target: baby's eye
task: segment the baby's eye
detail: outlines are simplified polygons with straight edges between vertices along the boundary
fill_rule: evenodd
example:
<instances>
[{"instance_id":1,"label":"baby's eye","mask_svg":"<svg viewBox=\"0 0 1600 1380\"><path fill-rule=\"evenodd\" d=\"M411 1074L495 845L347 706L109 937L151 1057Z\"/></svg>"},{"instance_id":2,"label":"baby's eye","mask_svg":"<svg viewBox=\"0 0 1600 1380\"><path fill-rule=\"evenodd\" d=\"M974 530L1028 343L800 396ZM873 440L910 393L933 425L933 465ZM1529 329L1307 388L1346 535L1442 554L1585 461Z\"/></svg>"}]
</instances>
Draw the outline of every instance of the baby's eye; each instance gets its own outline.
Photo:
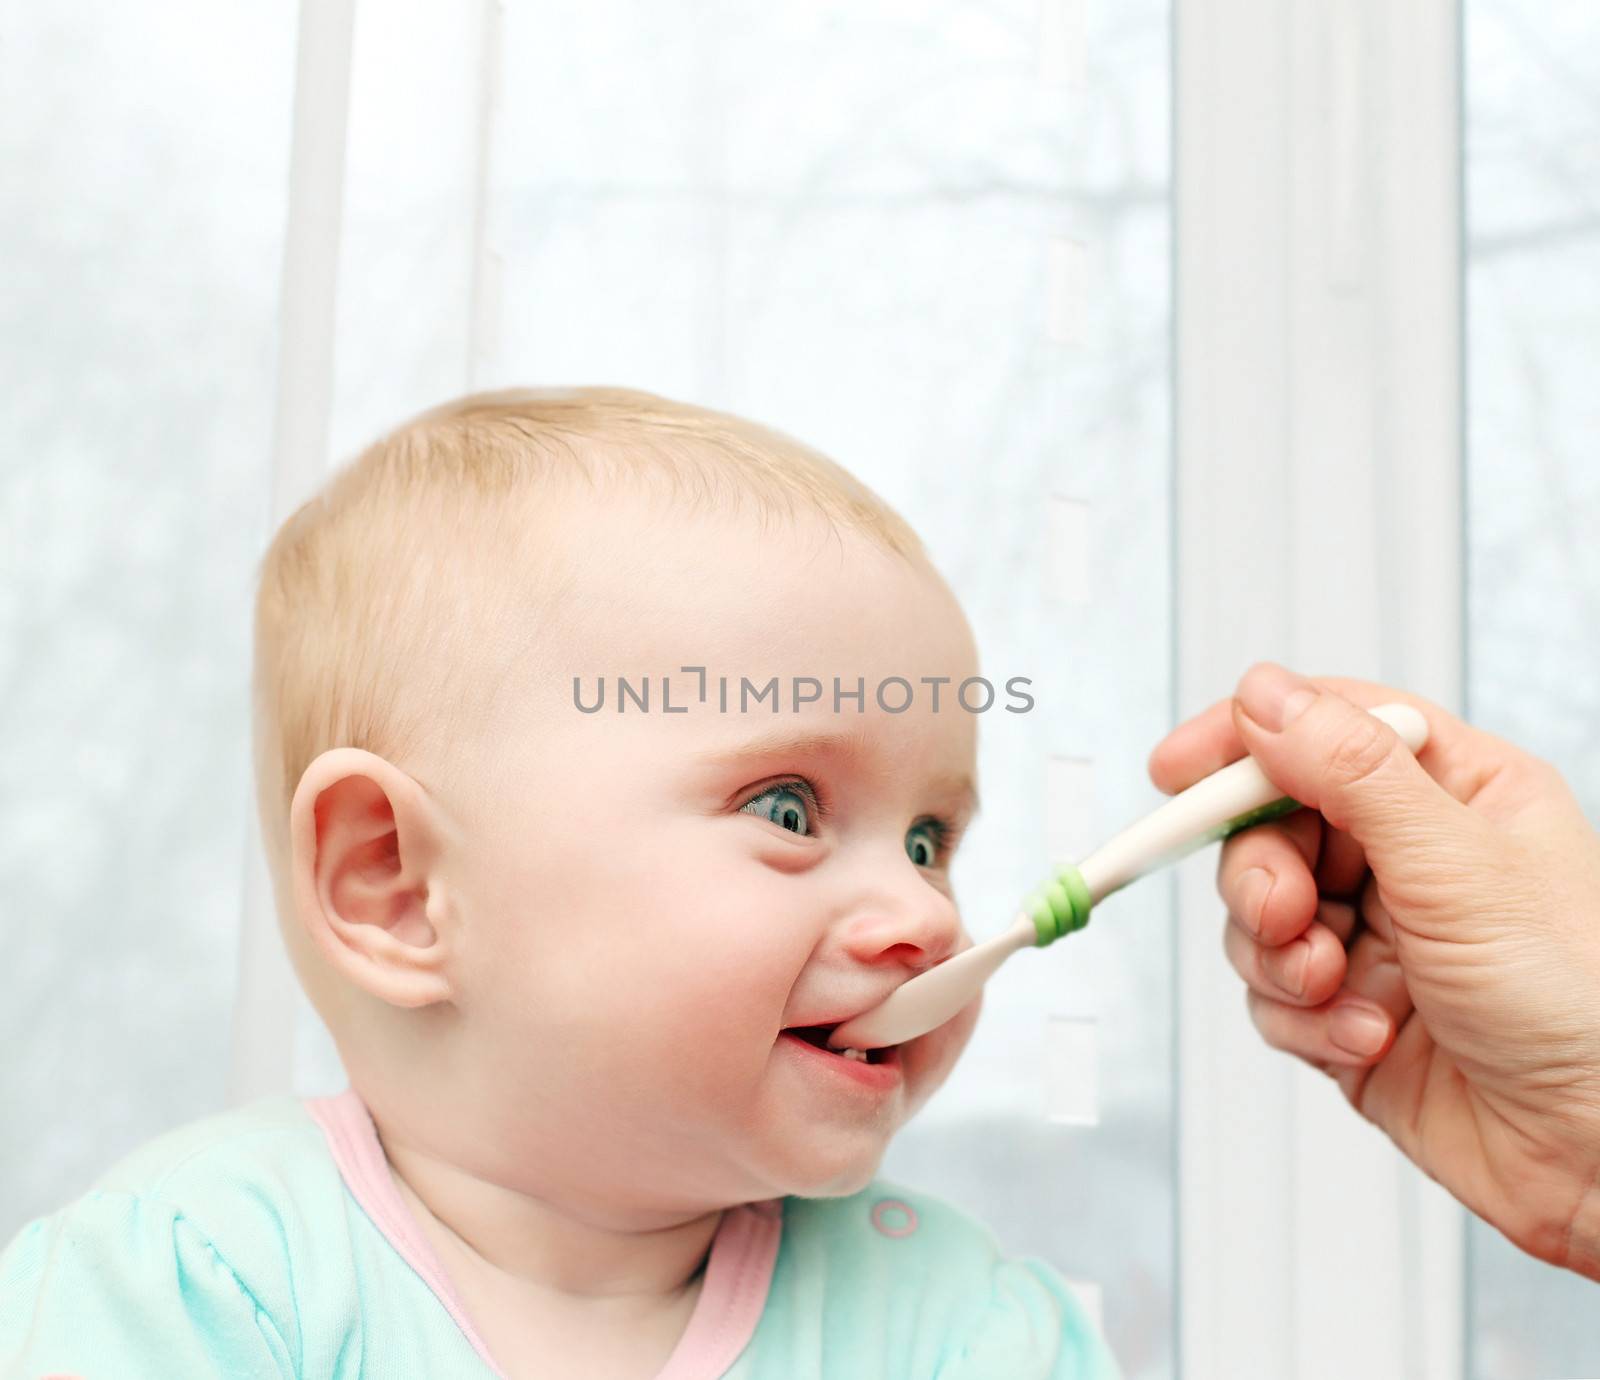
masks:
<instances>
[{"instance_id":1,"label":"baby's eye","mask_svg":"<svg viewBox=\"0 0 1600 1380\"><path fill-rule=\"evenodd\" d=\"M785 829L801 835L809 835L812 806L805 795L796 788L799 783L784 783L767 788L740 808L742 812L749 812L765 818Z\"/></svg>"},{"instance_id":2,"label":"baby's eye","mask_svg":"<svg viewBox=\"0 0 1600 1380\"><path fill-rule=\"evenodd\" d=\"M938 862L944 832L934 820L920 822L912 826L906 837L906 852L913 862L922 867L933 866Z\"/></svg>"}]
</instances>

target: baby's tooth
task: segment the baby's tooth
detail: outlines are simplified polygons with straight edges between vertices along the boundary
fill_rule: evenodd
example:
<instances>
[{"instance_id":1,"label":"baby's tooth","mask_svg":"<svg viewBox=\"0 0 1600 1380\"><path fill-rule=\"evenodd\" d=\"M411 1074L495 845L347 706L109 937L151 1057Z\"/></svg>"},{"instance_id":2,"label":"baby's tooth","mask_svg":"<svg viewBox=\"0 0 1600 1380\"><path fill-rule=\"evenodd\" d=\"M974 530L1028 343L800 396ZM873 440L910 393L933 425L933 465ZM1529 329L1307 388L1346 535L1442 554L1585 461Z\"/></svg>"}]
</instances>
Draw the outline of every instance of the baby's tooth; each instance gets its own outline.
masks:
<instances>
[{"instance_id":1,"label":"baby's tooth","mask_svg":"<svg viewBox=\"0 0 1600 1380\"><path fill-rule=\"evenodd\" d=\"M849 1047L847 1047L840 1051L843 1056L861 1061L865 1061L867 1057L864 1051Z\"/></svg>"}]
</instances>

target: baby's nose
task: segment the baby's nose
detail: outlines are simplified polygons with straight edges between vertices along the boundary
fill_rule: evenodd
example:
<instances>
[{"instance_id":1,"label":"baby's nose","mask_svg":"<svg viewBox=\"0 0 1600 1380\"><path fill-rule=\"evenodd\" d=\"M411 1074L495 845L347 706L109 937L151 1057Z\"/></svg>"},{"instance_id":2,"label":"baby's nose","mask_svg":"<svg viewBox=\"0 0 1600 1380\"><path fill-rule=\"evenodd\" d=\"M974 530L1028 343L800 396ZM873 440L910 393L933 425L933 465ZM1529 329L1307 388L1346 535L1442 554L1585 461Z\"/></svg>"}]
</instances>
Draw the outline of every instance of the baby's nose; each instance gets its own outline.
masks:
<instances>
[{"instance_id":1,"label":"baby's nose","mask_svg":"<svg viewBox=\"0 0 1600 1380\"><path fill-rule=\"evenodd\" d=\"M919 880L920 895L879 896L874 904L866 905L847 930L846 947L858 961L869 964L896 961L919 971L940 963L963 947L964 938L958 913L951 898Z\"/></svg>"}]
</instances>

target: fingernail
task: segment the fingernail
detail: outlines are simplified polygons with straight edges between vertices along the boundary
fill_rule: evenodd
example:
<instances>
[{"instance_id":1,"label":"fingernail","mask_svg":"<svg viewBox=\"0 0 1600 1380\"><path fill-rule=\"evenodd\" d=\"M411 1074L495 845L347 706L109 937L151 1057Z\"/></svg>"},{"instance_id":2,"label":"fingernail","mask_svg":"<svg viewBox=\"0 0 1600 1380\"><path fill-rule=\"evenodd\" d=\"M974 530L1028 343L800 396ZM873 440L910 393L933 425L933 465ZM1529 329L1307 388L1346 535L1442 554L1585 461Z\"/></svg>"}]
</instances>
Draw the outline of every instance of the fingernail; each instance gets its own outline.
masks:
<instances>
[{"instance_id":1,"label":"fingernail","mask_svg":"<svg viewBox=\"0 0 1600 1380\"><path fill-rule=\"evenodd\" d=\"M1371 1007L1347 1002L1335 1008L1330 1014L1328 1032L1331 1042L1351 1054L1364 1057L1376 1053L1388 1038L1389 1024L1387 1017Z\"/></svg>"},{"instance_id":2,"label":"fingernail","mask_svg":"<svg viewBox=\"0 0 1600 1380\"><path fill-rule=\"evenodd\" d=\"M1267 950L1263 955L1263 969L1275 984L1286 993L1298 997L1304 993L1310 954L1310 945L1301 939L1279 950Z\"/></svg>"},{"instance_id":3,"label":"fingernail","mask_svg":"<svg viewBox=\"0 0 1600 1380\"><path fill-rule=\"evenodd\" d=\"M1244 873L1239 884L1240 905L1242 913L1240 917L1253 934L1259 937L1263 928L1265 906L1275 881L1273 874L1261 867L1252 867Z\"/></svg>"},{"instance_id":4,"label":"fingernail","mask_svg":"<svg viewBox=\"0 0 1600 1380\"><path fill-rule=\"evenodd\" d=\"M1260 726L1272 732L1279 731L1301 714L1316 699L1317 691L1306 679L1274 663L1264 663L1251 669L1240 683L1236 697L1247 715Z\"/></svg>"}]
</instances>

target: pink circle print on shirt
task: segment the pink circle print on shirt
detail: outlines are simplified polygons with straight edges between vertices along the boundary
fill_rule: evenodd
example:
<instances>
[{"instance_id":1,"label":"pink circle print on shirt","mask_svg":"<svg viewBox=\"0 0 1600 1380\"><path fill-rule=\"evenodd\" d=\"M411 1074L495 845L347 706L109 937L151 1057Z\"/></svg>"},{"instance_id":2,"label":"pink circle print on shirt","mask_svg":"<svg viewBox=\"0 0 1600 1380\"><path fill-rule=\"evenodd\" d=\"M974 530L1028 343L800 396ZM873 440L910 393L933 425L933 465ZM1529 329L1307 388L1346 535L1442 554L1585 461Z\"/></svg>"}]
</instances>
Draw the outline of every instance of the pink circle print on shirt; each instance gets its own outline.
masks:
<instances>
[{"instance_id":1,"label":"pink circle print on shirt","mask_svg":"<svg viewBox=\"0 0 1600 1380\"><path fill-rule=\"evenodd\" d=\"M880 1233L888 1237L897 1238L908 1236L917 1228L918 1219L913 1208L900 1199L886 1198L878 1201L872 1208L871 1219L874 1226Z\"/></svg>"}]
</instances>

